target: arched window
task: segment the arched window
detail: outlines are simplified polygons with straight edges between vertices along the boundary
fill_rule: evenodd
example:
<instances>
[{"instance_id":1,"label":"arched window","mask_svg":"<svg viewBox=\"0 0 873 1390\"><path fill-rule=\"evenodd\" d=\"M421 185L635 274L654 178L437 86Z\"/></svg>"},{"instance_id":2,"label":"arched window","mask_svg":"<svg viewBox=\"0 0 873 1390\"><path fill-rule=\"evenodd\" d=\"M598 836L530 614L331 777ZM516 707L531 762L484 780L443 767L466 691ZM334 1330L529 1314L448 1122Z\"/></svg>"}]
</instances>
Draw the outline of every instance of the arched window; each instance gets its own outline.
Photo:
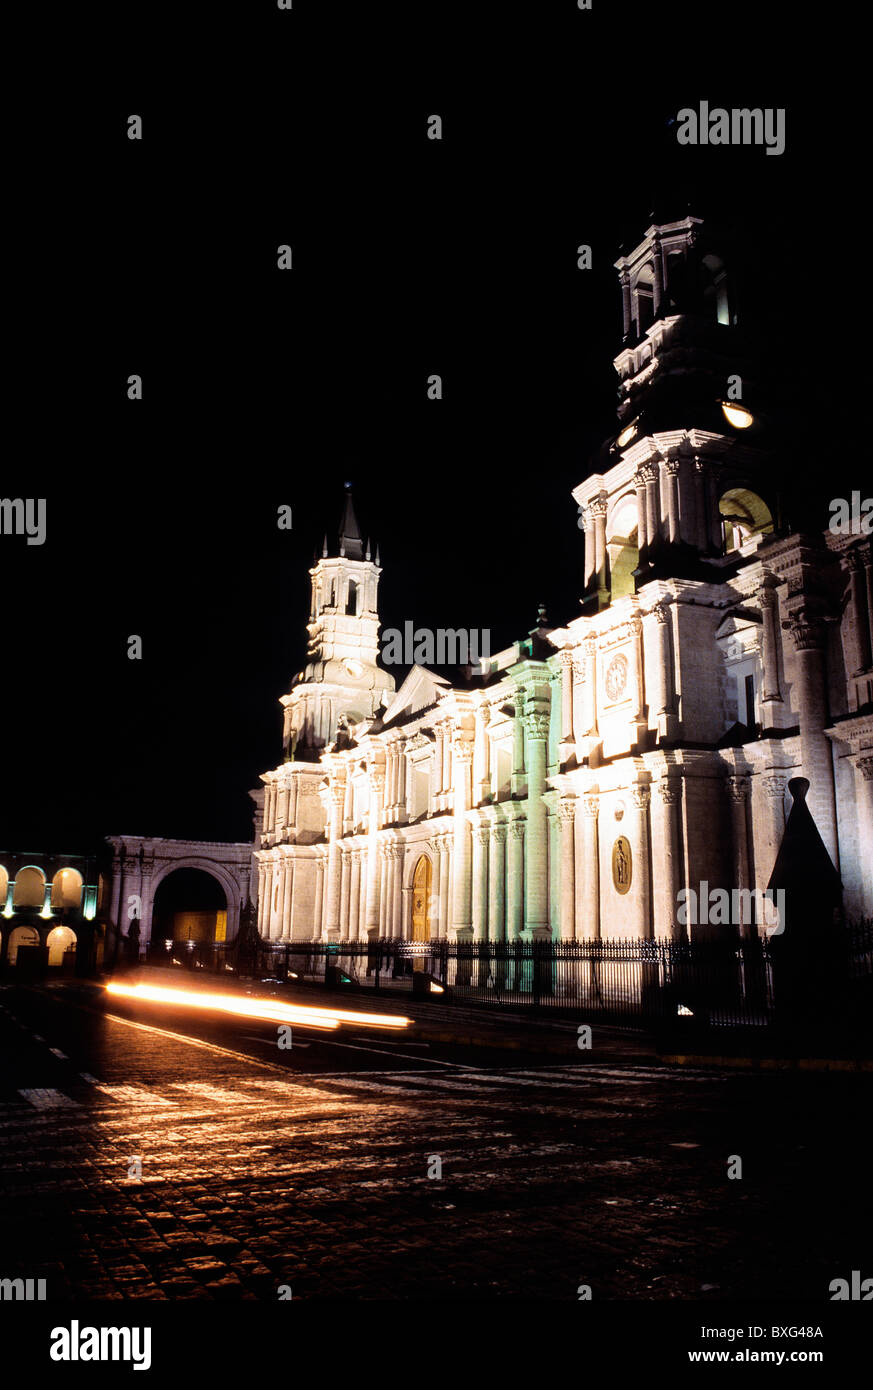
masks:
<instances>
[{"instance_id":1,"label":"arched window","mask_svg":"<svg viewBox=\"0 0 873 1390\"><path fill-rule=\"evenodd\" d=\"M74 868L64 867L56 873L52 882L51 901L51 906L58 908L76 908L81 906L83 882L81 875Z\"/></svg>"},{"instance_id":2,"label":"arched window","mask_svg":"<svg viewBox=\"0 0 873 1390\"><path fill-rule=\"evenodd\" d=\"M350 579L348 583L347 601L345 610L347 615L357 615L358 585L354 580Z\"/></svg>"},{"instance_id":3,"label":"arched window","mask_svg":"<svg viewBox=\"0 0 873 1390\"><path fill-rule=\"evenodd\" d=\"M727 277L723 261L717 256L709 254L701 259L708 280L703 289L703 297L708 313L713 314L718 323L727 325L731 323Z\"/></svg>"},{"instance_id":4,"label":"arched window","mask_svg":"<svg viewBox=\"0 0 873 1390\"><path fill-rule=\"evenodd\" d=\"M727 490L719 500L719 511L722 518L725 553L737 552L754 534L767 534L773 531L773 520L771 512L761 497L747 488L736 487Z\"/></svg>"},{"instance_id":5,"label":"arched window","mask_svg":"<svg viewBox=\"0 0 873 1390\"><path fill-rule=\"evenodd\" d=\"M611 600L636 592L634 573L639 564L638 516L636 495L632 493L620 499L609 517L607 536L607 552L609 561Z\"/></svg>"},{"instance_id":6,"label":"arched window","mask_svg":"<svg viewBox=\"0 0 873 1390\"><path fill-rule=\"evenodd\" d=\"M651 264L647 264L640 271L634 286L633 292L634 310L638 336L642 335L653 322L655 316L654 293L654 278Z\"/></svg>"},{"instance_id":7,"label":"arched window","mask_svg":"<svg viewBox=\"0 0 873 1390\"><path fill-rule=\"evenodd\" d=\"M35 867L29 866L20 870L16 876L14 889L13 904L15 908L36 907L42 908L45 901L45 878L41 870Z\"/></svg>"}]
</instances>

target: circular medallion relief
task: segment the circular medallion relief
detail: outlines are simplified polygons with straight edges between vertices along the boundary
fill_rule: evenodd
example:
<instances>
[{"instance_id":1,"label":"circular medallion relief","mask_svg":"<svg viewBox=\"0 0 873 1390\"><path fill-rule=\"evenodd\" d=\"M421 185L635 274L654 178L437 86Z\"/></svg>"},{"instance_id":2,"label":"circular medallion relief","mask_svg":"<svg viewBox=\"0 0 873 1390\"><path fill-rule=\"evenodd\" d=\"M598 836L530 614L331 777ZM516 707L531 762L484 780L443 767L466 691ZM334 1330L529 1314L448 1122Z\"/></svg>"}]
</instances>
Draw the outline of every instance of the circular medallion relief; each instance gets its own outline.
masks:
<instances>
[{"instance_id":1,"label":"circular medallion relief","mask_svg":"<svg viewBox=\"0 0 873 1390\"><path fill-rule=\"evenodd\" d=\"M613 657L607 668L605 678L605 689L610 700L615 701L621 698L627 685L628 665L627 658L620 652Z\"/></svg>"},{"instance_id":2,"label":"circular medallion relief","mask_svg":"<svg viewBox=\"0 0 873 1390\"><path fill-rule=\"evenodd\" d=\"M632 855L630 843L626 837L620 835L614 842L612 853L612 873L614 886L617 892L621 894L628 892L632 879Z\"/></svg>"}]
</instances>

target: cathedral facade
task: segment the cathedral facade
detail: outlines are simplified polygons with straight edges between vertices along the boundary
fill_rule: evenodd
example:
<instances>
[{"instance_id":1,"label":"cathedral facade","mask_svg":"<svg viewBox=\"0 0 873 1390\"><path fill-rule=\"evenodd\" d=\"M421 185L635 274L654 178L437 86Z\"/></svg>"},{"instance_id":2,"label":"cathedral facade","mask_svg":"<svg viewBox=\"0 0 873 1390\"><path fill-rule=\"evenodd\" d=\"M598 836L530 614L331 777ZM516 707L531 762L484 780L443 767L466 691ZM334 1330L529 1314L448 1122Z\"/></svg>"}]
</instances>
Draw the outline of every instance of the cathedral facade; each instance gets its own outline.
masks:
<instances>
[{"instance_id":1,"label":"cathedral facade","mask_svg":"<svg viewBox=\"0 0 873 1390\"><path fill-rule=\"evenodd\" d=\"M842 885L844 911L851 917L873 914L873 554L864 528L791 535L781 528L768 467L768 422L757 415L756 369L738 322L730 273L696 217L650 227L638 247L618 261L625 338L614 362L619 382L618 427L573 493L585 547L585 581L578 616L556 628L544 619L513 646L451 673L414 664L398 689L380 661L379 559L361 539L350 494L336 546L327 544L311 572L308 661L284 697L284 759L260 778L254 854L259 934L271 941L692 939L717 930L749 935L770 931L762 903L785 827L791 778L808 779L807 804ZM739 915L718 925L681 909L719 888L734 896Z\"/></svg>"}]
</instances>

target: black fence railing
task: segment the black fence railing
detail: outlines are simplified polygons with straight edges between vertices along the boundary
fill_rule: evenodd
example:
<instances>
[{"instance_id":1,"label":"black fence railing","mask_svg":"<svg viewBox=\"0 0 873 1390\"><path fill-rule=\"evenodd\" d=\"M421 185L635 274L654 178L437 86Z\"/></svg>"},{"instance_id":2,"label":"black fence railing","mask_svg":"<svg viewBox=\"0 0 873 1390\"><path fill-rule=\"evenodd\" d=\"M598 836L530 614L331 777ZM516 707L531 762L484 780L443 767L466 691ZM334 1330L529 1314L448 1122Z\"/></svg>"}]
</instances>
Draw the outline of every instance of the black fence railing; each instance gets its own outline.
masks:
<instances>
[{"instance_id":1,"label":"black fence railing","mask_svg":"<svg viewBox=\"0 0 873 1390\"><path fill-rule=\"evenodd\" d=\"M640 1024L692 1016L699 1023L728 1026L768 1026L783 1001L798 1000L798 957L784 937L689 944L662 940L488 943L433 941L425 943L390 940L352 943L299 942L263 942L245 949L231 944L159 943L149 957L155 963L179 965L241 977L404 991L412 989L416 982L445 995L445 999L501 1006L536 1006L594 1014L606 1021ZM814 997L817 980L827 992L830 1010L868 1001L873 981L873 922L835 929L802 957L803 979Z\"/></svg>"}]
</instances>

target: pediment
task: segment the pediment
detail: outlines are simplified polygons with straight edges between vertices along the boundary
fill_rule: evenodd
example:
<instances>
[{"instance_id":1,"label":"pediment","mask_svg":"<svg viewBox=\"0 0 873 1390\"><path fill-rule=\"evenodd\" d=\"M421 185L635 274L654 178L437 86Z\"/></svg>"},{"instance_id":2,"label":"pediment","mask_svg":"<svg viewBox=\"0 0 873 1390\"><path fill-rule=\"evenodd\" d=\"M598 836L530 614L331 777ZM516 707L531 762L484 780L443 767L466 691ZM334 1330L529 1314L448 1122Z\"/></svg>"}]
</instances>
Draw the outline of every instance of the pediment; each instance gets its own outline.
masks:
<instances>
[{"instance_id":1,"label":"pediment","mask_svg":"<svg viewBox=\"0 0 873 1390\"><path fill-rule=\"evenodd\" d=\"M399 689L383 712L382 719L382 728L386 728L399 721L401 717L418 713L435 707L445 693L452 688L450 682L421 666L413 666Z\"/></svg>"}]
</instances>

